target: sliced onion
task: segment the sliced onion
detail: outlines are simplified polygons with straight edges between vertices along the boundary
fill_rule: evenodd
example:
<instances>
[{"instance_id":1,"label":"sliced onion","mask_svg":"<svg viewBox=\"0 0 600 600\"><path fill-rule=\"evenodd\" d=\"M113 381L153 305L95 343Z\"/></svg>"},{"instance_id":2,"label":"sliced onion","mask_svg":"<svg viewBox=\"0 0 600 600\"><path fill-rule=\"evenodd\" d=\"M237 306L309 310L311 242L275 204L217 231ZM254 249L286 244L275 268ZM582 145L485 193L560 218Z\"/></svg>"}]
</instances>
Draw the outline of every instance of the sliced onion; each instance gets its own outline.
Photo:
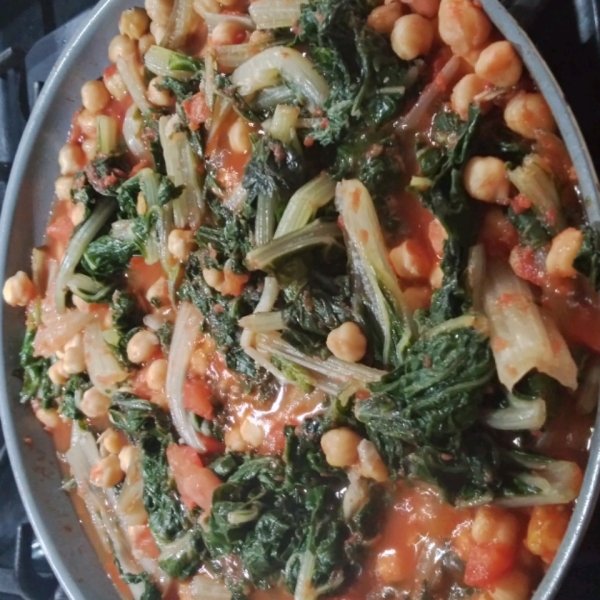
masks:
<instances>
[{"instance_id":1,"label":"sliced onion","mask_svg":"<svg viewBox=\"0 0 600 600\"><path fill-rule=\"evenodd\" d=\"M123 136L127 145L130 150L136 157L141 158L147 157L149 154L144 143L141 138L141 134L143 130L143 120L139 108L133 103L126 112L123 122Z\"/></svg>"},{"instance_id":2,"label":"sliced onion","mask_svg":"<svg viewBox=\"0 0 600 600\"><path fill-rule=\"evenodd\" d=\"M138 65L135 54L118 57L117 68L130 95L134 103L143 114L150 113L151 107L146 97L146 86Z\"/></svg>"},{"instance_id":3,"label":"sliced onion","mask_svg":"<svg viewBox=\"0 0 600 600\"><path fill-rule=\"evenodd\" d=\"M175 0L175 2L163 37L160 41L161 46L174 50L177 50L185 46L189 36L193 32L197 25L199 19L193 8L193 0Z\"/></svg>"},{"instance_id":4,"label":"sliced onion","mask_svg":"<svg viewBox=\"0 0 600 600\"><path fill-rule=\"evenodd\" d=\"M104 340L102 329L97 321L93 321L84 328L83 339L85 361L90 379L94 386L101 390L109 390L127 378L128 374L123 368Z\"/></svg>"},{"instance_id":5,"label":"sliced onion","mask_svg":"<svg viewBox=\"0 0 600 600\"><path fill-rule=\"evenodd\" d=\"M188 412L183 406L183 389L189 363L203 318L202 314L193 304L184 302L179 307L170 349L166 383L165 389L173 422L177 431L186 444L200 452L205 452L206 448L198 437Z\"/></svg>"}]
</instances>

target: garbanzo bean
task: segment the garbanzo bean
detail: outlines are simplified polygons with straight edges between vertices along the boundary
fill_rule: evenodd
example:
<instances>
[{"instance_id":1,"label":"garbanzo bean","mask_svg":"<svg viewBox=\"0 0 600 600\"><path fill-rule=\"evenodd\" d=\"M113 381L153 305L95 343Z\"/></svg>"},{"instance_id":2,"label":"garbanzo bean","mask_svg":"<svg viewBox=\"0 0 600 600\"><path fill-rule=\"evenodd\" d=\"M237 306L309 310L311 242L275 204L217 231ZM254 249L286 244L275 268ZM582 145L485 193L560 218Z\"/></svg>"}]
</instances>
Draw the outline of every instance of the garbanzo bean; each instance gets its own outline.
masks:
<instances>
[{"instance_id":1,"label":"garbanzo bean","mask_svg":"<svg viewBox=\"0 0 600 600\"><path fill-rule=\"evenodd\" d=\"M417 14L410 14L399 18L395 23L391 35L391 44L394 51L402 60L411 60L429 53L434 39L434 29L431 21Z\"/></svg>"},{"instance_id":2,"label":"garbanzo bean","mask_svg":"<svg viewBox=\"0 0 600 600\"><path fill-rule=\"evenodd\" d=\"M81 91L82 103L85 109L94 115L104 110L110 101L110 95L103 81L94 80L86 82L82 87Z\"/></svg>"},{"instance_id":3,"label":"garbanzo bean","mask_svg":"<svg viewBox=\"0 0 600 600\"><path fill-rule=\"evenodd\" d=\"M111 428L109 428L102 434L102 443L107 452L111 454L118 455L125 445L123 439L118 432Z\"/></svg>"},{"instance_id":4,"label":"garbanzo bean","mask_svg":"<svg viewBox=\"0 0 600 600\"><path fill-rule=\"evenodd\" d=\"M60 149L58 158L61 174L62 175L73 175L78 171L83 168L86 162L85 154L81 147L77 144L68 143Z\"/></svg>"},{"instance_id":5,"label":"garbanzo bean","mask_svg":"<svg viewBox=\"0 0 600 600\"><path fill-rule=\"evenodd\" d=\"M347 428L342 427L326 432L321 439L321 446L328 464L335 467L350 467L358 462L358 446L362 439L357 433Z\"/></svg>"},{"instance_id":6,"label":"garbanzo bean","mask_svg":"<svg viewBox=\"0 0 600 600\"><path fill-rule=\"evenodd\" d=\"M175 106L176 98L168 89L160 89L160 85L164 81L164 77L158 76L151 80L148 86L147 97L150 102L156 106L166 108Z\"/></svg>"},{"instance_id":7,"label":"garbanzo bean","mask_svg":"<svg viewBox=\"0 0 600 600\"><path fill-rule=\"evenodd\" d=\"M57 178L55 182L55 191L56 197L60 200L71 200L71 191L73 187L74 178L71 176L62 176Z\"/></svg>"},{"instance_id":8,"label":"garbanzo bean","mask_svg":"<svg viewBox=\"0 0 600 600\"><path fill-rule=\"evenodd\" d=\"M429 19L433 19L438 13L440 5L440 0L402 0L409 5L412 12L416 13Z\"/></svg>"},{"instance_id":9,"label":"garbanzo bean","mask_svg":"<svg viewBox=\"0 0 600 600\"><path fill-rule=\"evenodd\" d=\"M144 329L144 330L139 331L132 336L127 345L127 356L130 361L135 364L141 364L146 362L151 359L153 355L158 348L160 344L159 340L155 333Z\"/></svg>"},{"instance_id":10,"label":"garbanzo bean","mask_svg":"<svg viewBox=\"0 0 600 600\"><path fill-rule=\"evenodd\" d=\"M5 302L11 306L26 306L35 298L36 294L35 287L28 275L22 271L18 271L16 274L6 280L3 289L3 297Z\"/></svg>"},{"instance_id":11,"label":"garbanzo bean","mask_svg":"<svg viewBox=\"0 0 600 600\"><path fill-rule=\"evenodd\" d=\"M521 59L514 48L509 42L504 40L492 43L481 52L475 66L475 72L480 78L493 84L498 87L511 87L517 84L521 77L523 70L523 64Z\"/></svg>"},{"instance_id":12,"label":"garbanzo bean","mask_svg":"<svg viewBox=\"0 0 600 600\"><path fill-rule=\"evenodd\" d=\"M90 473L90 481L95 485L102 488L111 488L115 486L123 480L125 473L121 470L118 457L113 454L109 454L109 455L101 459L92 469Z\"/></svg>"},{"instance_id":13,"label":"garbanzo bean","mask_svg":"<svg viewBox=\"0 0 600 600\"><path fill-rule=\"evenodd\" d=\"M234 21L223 21L216 26L210 35L210 41L213 46L232 45L243 43L246 39L247 33L246 29L241 25Z\"/></svg>"},{"instance_id":14,"label":"garbanzo bean","mask_svg":"<svg viewBox=\"0 0 600 600\"><path fill-rule=\"evenodd\" d=\"M151 32L145 34L139 39L138 44L138 50L141 56L144 56L151 46L156 45L156 40Z\"/></svg>"},{"instance_id":15,"label":"garbanzo bean","mask_svg":"<svg viewBox=\"0 0 600 600\"><path fill-rule=\"evenodd\" d=\"M153 391L160 391L164 389L167 373L167 361L163 358L159 358L151 363L147 369L146 380L148 387Z\"/></svg>"},{"instance_id":16,"label":"garbanzo bean","mask_svg":"<svg viewBox=\"0 0 600 600\"><path fill-rule=\"evenodd\" d=\"M551 111L544 97L539 93L530 93L521 91L509 101L504 110L504 118L507 125L510 129L528 139L535 139L538 131L553 132L556 128L556 123Z\"/></svg>"},{"instance_id":17,"label":"garbanzo bean","mask_svg":"<svg viewBox=\"0 0 600 600\"><path fill-rule=\"evenodd\" d=\"M259 448L263 443L265 435L265 431L261 426L247 417L243 422L240 428L240 433L244 441L250 446L254 448Z\"/></svg>"},{"instance_id":18,"label":"garbanzo bean","mask_svg":"<svg viewBox=\"0 0 600 600\"><path fill-rule=\"evenodd\" d=\"M351 321L347 321L329 333L326 342L327 347L336 358L350 362L358 362L365 356L367 347L367 341L359 326Z\"/></svg>"},{"instance_id":19,"label":"garbanzo bean","mask_svg":"<svg viewBox=\"0 0 600 600\"><path fill-rule=\"evenodd\" d=\"M467 164L464 174L464 184L467 191L473 198L481 201L500 204L507 204L509 195L510 184L505 163L500 159L493 157L474 157Z\"/></svg>"},{"instance_id":20,"label":"garbanzo bean","mask_svg":"<svg viewBox=\"0 0 600 600\"><path fill-rule=\"evenodd\" d=\"M462 120L467 120L470 105L474 104L475 98L485 90L485 82L475 74L468 74L461 78L454 87L451 97L451 105L453 110L459 115Z\"/></svg>"},{"instance_id":21,"label":"garbanzo bean","mask_svg":"<svg viewBox=\"0 0 600 600\"><path fill-rule=\"evenodd\" d=\"M439 9L438 18L439 33L442 40L453 49L456 54L463 55L474 49L483 45L489 37L492 29L491 22L485 13L470 0L441 0Z\"/></svg>"},{"instance_id":22,"label":"garbanzo bean","mask_svg":"<svg viewBox=\"0 0 600 600\"><path fill-rule=\"evenodd\" d=\"M97 418L106 416L111 403L111 398L95 387L92 387L83 394L79 407L83 414L90 418Z\"/></svg>"},{"instance_id":23,"label":"garbanzo bean","mask_svg":"<svg viewBox=\"0 0 600 600\"><path fill-rule=\"evenodd\" d=\"M150 23L150 19L145 9L135 7L124 11L121 15L119 22L119 31L122 35L126 35L133 40L140 40L144 34L148 31Z\"/></svg>"},{"instance_id":24,"label":"garbanzo bean","mask_svg":"<svg viewBox=\"0 0 600 600\"><path fill-rule=\"evenodd\" d=\"M390 35L394 27L395 22L404 14L403 6L400 2L396 1L379 6L373 9L369 15L367 20L367 24L376 31L383 34Z\"/></svg>"},{"instance_id":25,"label":"garbanzo bean","mask_svg":"<svg viewBox=\"0 0 600 600\"><path fill-rule=\"evenodd\" d=\"M137 52L137 45L134 40L125 35L119 34L113 38L109 45L108 52L109 61L116 64L119 58L128 56Z\"/></svg>"},{"instance_id":26,"label":"garbanzo bean","mask_svg":"<svg viewBox=\"0 0 600 600\"><path fill-rule=\"evenodd\" d=\"M194 246L194 236L192 231L179 229L174 229L169 233L168 240L168 248L170 253L178 260L182 262L186 260L189 257L190 253Z\"/></svg>"}]
</instances>

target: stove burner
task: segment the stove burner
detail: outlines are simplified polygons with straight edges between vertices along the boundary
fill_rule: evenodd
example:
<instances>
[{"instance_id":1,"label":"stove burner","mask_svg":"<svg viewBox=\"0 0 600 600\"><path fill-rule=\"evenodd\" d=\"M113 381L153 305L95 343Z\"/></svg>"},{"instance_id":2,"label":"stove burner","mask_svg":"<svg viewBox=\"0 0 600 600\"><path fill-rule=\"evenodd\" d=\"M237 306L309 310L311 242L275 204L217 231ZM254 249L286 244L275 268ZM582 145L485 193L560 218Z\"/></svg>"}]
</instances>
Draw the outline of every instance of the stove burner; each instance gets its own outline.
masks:
<instances>
[{"instance_id":1,"label":"stove burner","mask_svg":"<svg viewBox=\"0 0 600 600\"><path fill-rule=\"evenodd\" d=\"M27 1L0 3L0 203L3 198L12 163L25 123L50 71L67 40L71 39L85 17L82 11L91 7L96 0L39 0ZM600 0L575 0L571 2L544 0L501 0L528 30L559 80L585 134L596 165L600 166L600 138L594 134L600 130L600 36ZM0 427L0 561L0 600L68 600L58 585L28 522L14 482ZM600 596L600 506L571 570L555 600L597 600Z\"/></svg>"}]
</instances>

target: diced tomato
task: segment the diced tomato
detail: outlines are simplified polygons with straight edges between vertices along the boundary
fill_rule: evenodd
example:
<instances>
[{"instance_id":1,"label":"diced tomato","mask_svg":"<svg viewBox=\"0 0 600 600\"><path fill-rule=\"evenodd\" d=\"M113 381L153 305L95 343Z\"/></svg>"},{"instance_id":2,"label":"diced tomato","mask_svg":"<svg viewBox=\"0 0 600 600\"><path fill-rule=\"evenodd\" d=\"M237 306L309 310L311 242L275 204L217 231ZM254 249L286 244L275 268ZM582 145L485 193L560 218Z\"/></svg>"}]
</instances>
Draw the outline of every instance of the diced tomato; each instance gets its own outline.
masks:
<instances>
[{"instance_id":1,"label":"diced tomato","mask_svg":"<svg viewBox=\"0 0 600 600\"><path fill-rule=\"evenodd\" d=\"M64 214L52 220L47 229L47 235L59 244L66 245L69 240L74 228L74 226L68 214Z\"/></svg>"},{"instance_id":2,"label":"diced tomato","mask_svg":"<svg viewBox=\"0 0 600 600\"><path fill-rule=\"evenodd\" d=\"M148 161L142 160L136 164L132 169L129 174L130 178L135 176L136 175L142 170L146 168L151 167L151 165Z\"/></svg>"},{"instance_id":3,"label":"diced tomato","mask_svg":"<svg viewBox=\"0 0 600 600\"><path fill-rule=\"evenodd\" d=\"M183 394L184 408L203 418L211 420L214 418L214 409L211 402L212 392L207 382L203 379L197 378L187 379L184 384Z\"/></svg>"},{"instance_id":4,"label":"diced tomato","mask_svg":"<svg viewBox=\"0 0 600 600\"><path fill-rule=\"evenodd\" d=\"M189 120L189 126L192 131L198 130L203 123L210 117L211 113L209 108L206 102L206 98L202 90L181 104Z\"/></svg>"},{"instance_id":5,"label":"diced tomato","mask_svg":"<svg viewBox=\"0 0 600 600\"><path fill-rule=\"evenodd\" d=\"M160 555L160 551L156 543L148 525L133 525L128 527L128 534L134 549L145 557L153 559L157 559Z\"/></svg>"},{"instance_id":6,"label":"diced tomato","mask_svg":"<svg viewBox=\"0 0 600 600\"><path fill-rule=\"evenodd\" d=\"M519 214L527 210L532 207L531 201L527 197L522 194L518 194L518 195L514 197L511 201L511 205L515 213Z\"/></svg>"},{"instance_id":7,"label":"diced tomato","mask_svg":"<svg viewBox=\"0 0 600 600\"><path fill-rule=\"evenodd\" d=\"M491 257L500 257L505 258L519 241L518 232L501 209L494 207L487 210L484 219L480 234L480 241L484 245L487 255Z\"/></svg>"},{"instance_id":8,"label":"diced tomato","mask_svg":"<svg viewBox=\"0 0 600 600\"><path fill-rule=\"evenodd\" d=\"M499 579L511 569L515 563L516 559L516 551L514 547L501 544L475 544L471 549L466 564L464 581L467 585L482 588L489 588Z\"/></svg>"},{"instance_id":9,"label":"diced tomato","mask_svg":"<svg viewBox=\"0 0 600 600\"><path fill-rule=\"evenodd\" d=\"M539 286L543 285L547 277L545 262L545 253L542 251L537 251L532 248L520 246L515 246L510 253L509 261L513 270L518 277Z\"/></svg>"},{"instance_id":10,"label":"diced tomato","mask_svg":"<svg viewBox=\"0 0 600 600\"><path fill-rule=\"evenodd\" d=\"M224 280L220 290L223 295L239 296L243 291L245 285L249 279L249 275L245 274L237 274L226 268L224 270Z\"/></svg>"},{"instance_id":11,"label":"diced tomato","mask_svg":"<svg viewBox=\"0 0 600 600\"><path fill-rule=\"evenodd\" d=\"M149 288L159 279L166 277L160 261L148 266L143 257L135 256L130 261L127 275L130 291L145 296Z\"/></svg>"},{"instance_id":12,"label":"diced tomato","mask_svg":"<svg viewBox=\"0 0 600 600\"><path fill-rule=\"evenodd\" d=\"M209 510L211 506L213 493L222 482L210 469L204 468L200 457L194 449L188 446L171 444L166 451L168 464L172 471L175 482L183 502L190 510L197 506L205 510Z\"/></svg>"},{"instance_id":13,"label":"diced tomato","mask_svg":"<svg viewBox=\"0 0 600 600\"><path fill-rule=\"evenodd\" d=\"M551 278L546 282L542 299L543 305L550 309L560 330L568 341L584 345L596 352L600 352L600 297L583 278L568 279L562 278Z\"/></svg>"},{"instance_id":14,"label":"diced tomato","mask_svg":"<svg viewBox=\"0 0 600 600\"><path fill-rule=\"evenodd\" d=\"M199 439L205 447L208 454L224 453L226 449L226 445L213 437L205 436L201 434L197 434Z\"/></svg>"}]
</instances>

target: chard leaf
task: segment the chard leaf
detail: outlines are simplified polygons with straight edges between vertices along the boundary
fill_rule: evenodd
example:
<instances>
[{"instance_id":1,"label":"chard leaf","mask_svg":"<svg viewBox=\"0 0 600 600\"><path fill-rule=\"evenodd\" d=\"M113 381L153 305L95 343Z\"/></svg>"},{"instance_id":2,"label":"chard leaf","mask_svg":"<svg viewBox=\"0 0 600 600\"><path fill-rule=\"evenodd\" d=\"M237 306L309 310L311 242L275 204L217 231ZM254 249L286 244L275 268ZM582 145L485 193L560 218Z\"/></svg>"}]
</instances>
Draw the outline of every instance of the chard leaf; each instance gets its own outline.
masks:
<instances>
[{"instance_id":1,"label":"chard leaf","mask_svg":"<svg viewBox=\"0 0 600 600\"><path fill-rule=\"evenodd\" d=\"M600 234L597 228L588 226L583 228L583 242L580 250L573 264L576 270L588 278L592 286L596 291L600 291Z\"/></svg>"}]
</instances>

